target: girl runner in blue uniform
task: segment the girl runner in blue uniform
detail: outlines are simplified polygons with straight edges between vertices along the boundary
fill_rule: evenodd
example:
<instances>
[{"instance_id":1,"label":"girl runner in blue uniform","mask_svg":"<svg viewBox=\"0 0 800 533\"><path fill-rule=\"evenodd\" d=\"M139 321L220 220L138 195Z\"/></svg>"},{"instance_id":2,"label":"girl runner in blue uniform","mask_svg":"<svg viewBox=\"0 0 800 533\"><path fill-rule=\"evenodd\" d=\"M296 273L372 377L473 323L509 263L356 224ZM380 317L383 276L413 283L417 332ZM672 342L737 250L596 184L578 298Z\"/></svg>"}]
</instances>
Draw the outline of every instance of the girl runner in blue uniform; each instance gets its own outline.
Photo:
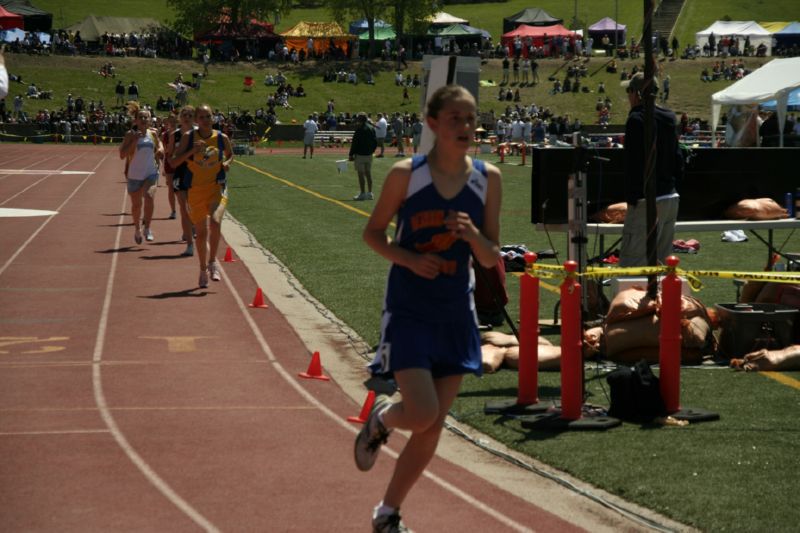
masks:
<instances>
[{"instance_id":1,"label":"girl runner in blue uniform","mask_svg":"<svg viewBox=\"0 0 800 533\"><path fill-rule=\"evenodd\" d=\"M494 266L499 256L499 216L501 200L501 176L498 168L467 156L474 137L477 113L475 100L467 90L457 85L449 85L436 90L427 103L426 120L437 139L428 156L419 156L396 163L387 176L378 201L362 236L367 244L391 263L382 319L381 341L371 368L375 374L392 372L403 398L394 404L387 396L378 396L370 415L355 442L355 459L359 470L366 471L372 467L380 448L394 428L410 430L411 437L399 457L384 497L373 512L373 530L377 532L408 531L400 520L399 508L435 452L446 416L458 392L464 373L481 374L481 354L477 318L473 298L474 281L473 260L488 268ZM397 231L393 239L386 235L387 227L396 216Z\"/></svg>"}]
</instances>

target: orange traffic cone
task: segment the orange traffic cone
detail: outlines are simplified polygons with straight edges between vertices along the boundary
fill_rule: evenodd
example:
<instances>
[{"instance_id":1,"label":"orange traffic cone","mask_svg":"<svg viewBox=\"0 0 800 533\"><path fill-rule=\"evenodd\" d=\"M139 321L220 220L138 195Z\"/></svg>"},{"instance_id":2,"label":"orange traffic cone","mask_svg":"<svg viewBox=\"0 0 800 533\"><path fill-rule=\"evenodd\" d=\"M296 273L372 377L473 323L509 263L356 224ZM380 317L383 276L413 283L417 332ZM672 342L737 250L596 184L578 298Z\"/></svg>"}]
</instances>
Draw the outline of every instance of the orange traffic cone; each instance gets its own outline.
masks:
<instances>
[{"instance_id":1,"label":"orange traffic cone","mask_svg":"<svg viewBox=\"0 0 800 533\"><path fill-rule=\"evenodd\" d=\"M237 260L233 258L232 250L230 246L228 246L224 257L223 262L229 263L234 262L238 261Z\"/></svg>"},{"instance_id":2,"label":"orange traffic cone","mask_svg":"<svg viewBox=\"0 0 800 533\"><path fill-rule=\"evenodd\" d=\"M258 288L251 304L248 304L249 307L258 308L269 308L268 304L265 303L262 289Z\"/></svg>"},{"instance_id":3,"label":"orange traffic cone","mask_svg":"<svg viewBox=\"0 0 800 533\"><path fill-rule=\"evenodd\" d=\"M297 374L301 377L309 379L316 379L325 381L329 381L330 378L322 374L322 368L320 360L320 355L318 351L314 351L311 362L308 367L307 371Z\"/></svg>"},{"instance_id":4,"label":"orange traffic cone","mask_svg":"<svg viewBox=\"0 0 800 533\"><path fill-rule=\"evenodd\" d=\"M347 421L358 423L365 423L371 412L375 399L375 391L369 390L359 416L353 416L347 417Z\"/></svg>"}]
</instances>

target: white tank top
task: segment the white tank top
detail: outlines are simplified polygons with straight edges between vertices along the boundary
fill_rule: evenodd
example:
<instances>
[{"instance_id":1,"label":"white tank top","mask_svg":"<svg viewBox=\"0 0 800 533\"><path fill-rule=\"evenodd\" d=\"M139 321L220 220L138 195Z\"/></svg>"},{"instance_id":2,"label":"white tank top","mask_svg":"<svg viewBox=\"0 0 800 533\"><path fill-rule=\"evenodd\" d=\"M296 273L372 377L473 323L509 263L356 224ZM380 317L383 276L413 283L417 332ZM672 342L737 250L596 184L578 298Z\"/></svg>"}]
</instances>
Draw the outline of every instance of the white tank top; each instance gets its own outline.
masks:
<instances>
[{"instance_id":1,"label":"white tank top","mask_svg":"<svg viewBox=\"0 0 800 533\"><path fill-rule=\"evenodd\" d=\"M155 139L149 128L145 135L138 137L135 151L129 165L128 174L128 179L141 181L149 178L153 176L158 176L158 169L156 165L155 154Z\"/></svg>"}]
</instances>

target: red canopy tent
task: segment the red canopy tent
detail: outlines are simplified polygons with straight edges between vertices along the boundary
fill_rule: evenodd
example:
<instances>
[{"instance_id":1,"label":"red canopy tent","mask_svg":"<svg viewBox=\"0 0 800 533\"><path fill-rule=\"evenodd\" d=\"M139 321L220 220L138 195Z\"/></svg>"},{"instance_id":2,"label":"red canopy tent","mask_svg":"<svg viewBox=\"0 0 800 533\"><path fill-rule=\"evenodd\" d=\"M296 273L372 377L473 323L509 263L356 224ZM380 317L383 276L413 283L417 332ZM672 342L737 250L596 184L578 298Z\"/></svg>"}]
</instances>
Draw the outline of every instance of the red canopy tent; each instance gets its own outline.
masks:
<instances>
[{"instance_id":1,"label":"red canopy tent","mask_svg":"<svg viewBox=\"0 0 800 533\"><path fill-rule=\"evenodd\" d=\"M501 36L501 43L509 49L509 52L512 56L514 49L513 44L518 35L521 39L524 45L530 39L533 45L539 47L543 46L546 37L550 42L552 37L559 36L570 39L571 46L574 42L576 33L559 24L548 26L532 26L524 24L511 31L506 33ZM528 51L526 46L523 46L522 53L526 58ZM549 51L546 49L544 54L549 55Z\"/></svg>"},{"instance_id":2,"label":"red canopy tent","mask_svg":"<svg viewBox=\"0 0 800 533\"><path fill-rule=\"evenodd\" d=\"M10 29L15 28L24 29L23 16L10 12L0 5L0 29Z\"/></svg>"}]
</instances>

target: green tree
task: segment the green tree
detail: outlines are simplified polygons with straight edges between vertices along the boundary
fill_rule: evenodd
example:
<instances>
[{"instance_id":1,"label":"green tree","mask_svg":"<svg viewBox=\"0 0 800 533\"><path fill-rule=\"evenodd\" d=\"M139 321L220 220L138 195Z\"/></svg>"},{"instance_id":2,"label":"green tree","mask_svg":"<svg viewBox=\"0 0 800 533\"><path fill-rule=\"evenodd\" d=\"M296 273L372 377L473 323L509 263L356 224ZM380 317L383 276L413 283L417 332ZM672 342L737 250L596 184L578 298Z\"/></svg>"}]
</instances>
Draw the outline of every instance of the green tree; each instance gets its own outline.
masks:
<instances>
[{"instance_id":1,"label":"green tree","mask_svg":"<svg viewBox=\"0 0 800 533\"><path fill-rule=\"evenodd\" d=\"M368 50L368 57L371 58L375 57L375 19L382 19L388 8L393 3L389 0L327 0L326 4L332 15L334 20L361 19L366 19L368 24L369 39Z\"/></svg>"},{"instance_id":2,"label":"green tree","mask_svg":"<svg viewBox=\"0 0 800 533\"><path fill-rule=\"evenodd\" d=\"M229 23L234 27L238 27L247 22L252 17L263 19L268 19L276 13L284 14L289 12L292 4L291 0L167 0L168 4L174 9L176 16L172 26L178 31L187 34L191 34L211 28L218 25L222 16L229 16Z\"/></svg>"},{"instance_id":3,"label":"green tree","mask_svg":"<svg viewBox=\"0 0 800 533\"><path fill-rule=\"evenodd\" d=\"M412 35L422 35L427 32L429 25L428 18L439 11L439 5L435 2L420 0L396 0L394 3L394 8L391 20L396 32L398 40L409 34ZM413 56L413 42L407 54L411 57Z\"/></svg>"}]
</instances>

